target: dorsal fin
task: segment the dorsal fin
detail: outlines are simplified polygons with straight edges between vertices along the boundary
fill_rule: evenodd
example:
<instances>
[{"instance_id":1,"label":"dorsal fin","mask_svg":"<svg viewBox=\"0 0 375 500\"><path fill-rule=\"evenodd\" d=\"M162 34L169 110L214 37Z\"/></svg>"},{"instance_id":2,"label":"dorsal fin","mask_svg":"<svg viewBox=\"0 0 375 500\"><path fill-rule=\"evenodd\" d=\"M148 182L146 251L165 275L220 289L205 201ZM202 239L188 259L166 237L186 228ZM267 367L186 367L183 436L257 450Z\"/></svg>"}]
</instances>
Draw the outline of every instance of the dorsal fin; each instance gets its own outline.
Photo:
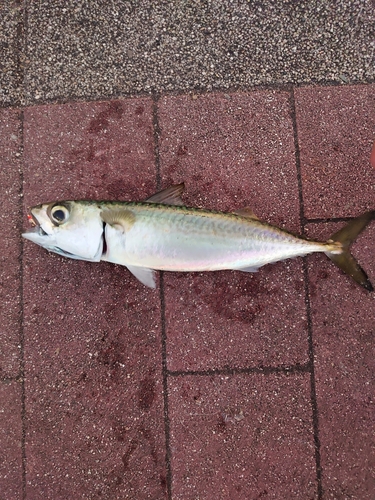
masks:
<instances>
[{"instance_id":1,"label":"dorsal fin","mask_svg":"<svg viewBox=\"0 0 375 500\"><path fill-rule=\"evenodd\" d=\"M240 216L250 218L254 220L259 220L259 219L254 213L251 208L247 207L245 207L234 211L233 213Z\"/></svg>"},{"instance_id":2,"label":"dorsal fin","mask_svg":"<svg viewBox=\"0 0 375 500\"><path fill-rule=\"evenodd\" d=\"M181 198L181 195L184 190L184 182L176 185L171 186L161 191L156 193L144 201L150 203L154 203L170 205L182 205L184 204Z\"/></svg>"}]
</instances>

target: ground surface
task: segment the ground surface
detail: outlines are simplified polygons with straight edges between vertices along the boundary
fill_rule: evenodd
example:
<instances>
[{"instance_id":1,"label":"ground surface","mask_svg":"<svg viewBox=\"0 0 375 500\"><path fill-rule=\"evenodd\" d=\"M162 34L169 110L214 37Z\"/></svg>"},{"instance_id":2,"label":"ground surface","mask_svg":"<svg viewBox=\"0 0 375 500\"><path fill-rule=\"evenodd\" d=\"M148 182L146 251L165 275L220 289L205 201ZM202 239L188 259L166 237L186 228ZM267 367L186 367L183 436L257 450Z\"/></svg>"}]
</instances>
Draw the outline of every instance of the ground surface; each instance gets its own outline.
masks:
<instances>
[{"instance_id":1,"label":"ground surface","mask_svg":"<svg viewBox=\"0 0 375 500\"><path fill-rule=\"evenodd\" d=\"M157 290L146 289L124 267L63 259L19 238L28 225L26 208L44 201L85 198L139 200L168 185L185 181L184 201L189 205L229 211L249 205L261 219L307 236L326 239L349 219L375 206L375 172L368 161L375 136L375 91L373 62L373 7L370 1L278 2L121 2L3 2L0 8L2 67L0 74L0 183L2 237L0 245L0 499L247 499L374 499L374 357L375 294L363 291L321 254L267 266L255 274L228 272L159 275ZM375 285L375 226L374 222L356 241L353 252Z\"/></svg>"}]
</instances>

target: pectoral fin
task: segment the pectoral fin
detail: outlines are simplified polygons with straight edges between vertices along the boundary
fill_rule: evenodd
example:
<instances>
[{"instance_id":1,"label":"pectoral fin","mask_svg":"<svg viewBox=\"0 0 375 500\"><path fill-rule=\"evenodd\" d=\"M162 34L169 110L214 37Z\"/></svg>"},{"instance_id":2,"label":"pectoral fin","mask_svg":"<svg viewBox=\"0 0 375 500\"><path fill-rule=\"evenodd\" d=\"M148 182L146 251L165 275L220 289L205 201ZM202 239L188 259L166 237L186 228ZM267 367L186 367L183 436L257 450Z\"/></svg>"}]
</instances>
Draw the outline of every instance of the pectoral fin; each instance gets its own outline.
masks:
<instances>
[{"instance_id":1,"label":"pectoral fin","mask_svg":"<svg viewBox=\"0 0 375 500\"><path fill-rule=\"evenodd\" d=\"M184 204L181 198L181 195L184 190L184 183L179 183L181 184L171 186L153 195L144 201L150 203L154 203L170 205L178 205L180 206Z\"/></svg>"},{"instance_id":2,"label":"pectoral fin","mask_svg":"<svg viewBox=\"0 0 375 500\"><path fill-rule=\"evenodd\" d=\"M155 271L152 269L135 266L131 266L127 265L128 270L143 284L151 288L156 288L155 277Z\"/></svg>"},{"instance_id":3,"label":"pectoral fin","mask_svg":"<svg viewBox=\"0 0 375 500\"><path fill-rule=\"evenodd\" d=\"M245 272L251 272L253 273L258 271L260 266L258 267L254 266L250 266L252 267L241 268L237 268L234 270Z\"/></svg>"},{"instance_id":4,"label":"pectoral fin","mask_svg":"<svg viewBox=\"0 0 375 500\"><path fill-rule=\"evenodd\" d=\"M134 213L130 210L126 209L106 209L101 212L100 216L103 221L109 225L123 232L128 231L133 225L135 221L135 217Z\"/></svg>"}]
</instances>

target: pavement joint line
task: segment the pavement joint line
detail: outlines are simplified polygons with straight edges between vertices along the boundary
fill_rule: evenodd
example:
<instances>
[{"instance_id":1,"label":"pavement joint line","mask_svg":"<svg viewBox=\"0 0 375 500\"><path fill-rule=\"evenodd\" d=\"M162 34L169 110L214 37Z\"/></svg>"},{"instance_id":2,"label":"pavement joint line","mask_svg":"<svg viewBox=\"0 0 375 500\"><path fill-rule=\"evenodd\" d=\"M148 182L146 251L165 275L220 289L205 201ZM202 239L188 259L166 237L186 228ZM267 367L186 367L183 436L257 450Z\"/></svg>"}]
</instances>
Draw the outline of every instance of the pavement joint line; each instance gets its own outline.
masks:
<instances>
[{"instance_id":1,"label":"pavement joint line","mask_svg":"<svg viewBox=\"0 0 375 500\"><path fill-rule=\"evenodd\" d=\"M165 439L166 453L165 455L167 499L172 500L172 480L171 459L170 436L169 406L168 393L168 380L167 357L167 340L166 336L165 313L164 275L162 271L160 273L160 279L159 284L160 293L161 315L162 351L162 366L163 388L164 421Z\"/></svg>"},{"instance_id":2,"label":"pavement joint line","mask_svg":"<svg viewBox=\"0 0 375 500\"><path fill-rule=\"evenodd\" d=\"M319 415L316 391L315 369L314 364L314 355L313 334L311 314L311 309L309 289L308 266L307 257L303 257L303 269L305 288L305 304L307 315L307 324L308 338L310 366L311 367L310 376L310 397L312 412L312 418L315 454L317 485L317 499L322 500L323 498L322 473L321 456L320 448L321 449L319 433Z\"/></svg>"},{"instance_id":3,"label":"pavement joint line","mask_svg":"<svg viewBox=\"0 0 375 500\"><path fill-rule=\"evenodd\" d=\"M313 331L312 326L308 270L307 258L303 257L302 261L303 270L305 295L304 298L307 322L308 351L310 372L310 402L312 413L312 421L314 442L315 454L315 461L317 488L317 496L318 500L322 500L323 496L321 461L319 429L319 417L316 390L314 359ZM292 88L290 96L291 115L293 126L295 160L297 176L300 211L299 217L302 235L305 235L305 228L308 221L305 215L305 208L303 194L303 188L301 170L301 162L299 140L294 88Z\"/></svg>"},{"instance_id":4,"label":"pavement joint line","mask_svg":"<svg viewBox=\"0 0 375 500\"><path fill-rule=\"evenodd\" d=\"M20 374L13 376L5 377L1 377L0 379L0 383L7 384L9 384L13 382L22 383L23 381L23 376L20 372Z\"/></svg>"},{"instance_id":5,"label":"pavement joint line","mask_svg":"<svg viewBox=\"0 0 375 500\"><path fill-rule=\"evenodd\" d=\"M167 499L172 500L172 481L171 460L170 437L169 405L168 396L168 380L167 357L167 341L166 334L165 313L164 272L159 272L160 315L161 319L162 368L163 390L164 423L165 443L166 492ZM153 103L152 108L152 115L154 142L154 156L156 172L156 180L157 190L161 189L160 159L159 150L159 145L160 129L158 117L158 94L152 96Z\"/></svg>"},{"instance_id":6,"label":"pavement joint line","mask_svg":"<svg viewBox=\"0 0 375 500\"><path fill-rule=\"evenodd\" d=\"M21 164L19 186L19 216L18 220L19 230L19 247L20 251L19 256L19 267L20 271L19 290L20 309L19 318L19 340L20 350L19 354L20 358L19 373L19 378L21 385L21 422L22 427L21 448L22 474L22 498L26 499L26 413L25 376L24 342L24 313L23 309L24 305L23 294L24 286L23 277L24 261L23 263L24 247L24 241L21 235L23 227L23 186L24 180L23 176L24 156L24 113L22 110L19 115L19 121Z\"/></svg>"},{"instance_id":7,"label":"pavement joint line","mask_svg":"<svg viewBox=\"0 0 375 500\"><path fill-rule=\"evenodd\" d=\"M152 99L156 96L161 97L192 95L202 95L200 96L219 94L248 93L259 91L279 91L290 92L291 88L316 87L344 87L349 85L342 82L326 80L321 82L274 83L243 86L221 87L213 88L209 90L201 88L195 88L193 87L184 89L164 90L160 91L153 89L146 91L139 91L117 92L110 95L100 95L92 97L84 97L71 95L67 97L63 96L52 98L39 99L38 101L25 102L23 98L18 102L10 103L3 106L0 104L0 109L15 108L29 108L55 104L58 105L73 103L105 102L123 99L145 98L147 97ZM351 82L349 86L361 86L370 85L375 83L375 79L369 79L364 81ZM22 76L25 87L26 75Z\"/></svg>"},{"instance_id":8,"label":"pavement joint line","mask_svg":"<svg viewBox=\"0 0 375 500\"><path fill-rule=\"evenodd\" d=\"M304 206L303 191L301 170L300 151L299 143L298 138L298 126L297 121L294 88L292 88L290 92L289 102L290 108L290 112L292 123L293 130L294 148L295 163L297 179L298 186L299 212L299 217L302 234L304 235L305 225Z\"/></svg>"},{"instance_id":9,"label":"pavement joint line","mask_svg":"<svg viewBox=\"0 0 375 500\"><path fill-rule=\"evenodd\" d=\"M340 217L316 218L308 219L310 218L305 219L305 221L304 225L315 223L333 223L344 222L348 222L357 217L355 216L351 216L353 217Z\"/></svg>"},{"instance_id":10,"label":"pavement joint line","mask_svg":"<svg viewBox=\"0 0 375 500\"><path fill-rule=\"evenodd\" d=\"M157 189L160 190L161 188L161 183L160 162L159 145L160 129L158 117L158 106L159 96L156 94L151 95L153 103L152 104L152 120L153 126L154 148L154 154L156 173L156 181Z\"/></svg>"},{"instance_id":11,"label":"pavement joint line","mask_svg":"<svg viewBox=\"0 0 375 500\"><path fill-rule=\"evenodd\" d=\"M229 368L205 370L185 370L187 371L179 370L167 370L168 376L174 377L195 376L231 375L252 374L264 374L262 375L281 374L288 375L298 373L309 373L311 369L310 361L304 364L300 364L285 366L274 366L276 367L268 366L255 367L233 368Z\"/></svg>"}]
</instances>

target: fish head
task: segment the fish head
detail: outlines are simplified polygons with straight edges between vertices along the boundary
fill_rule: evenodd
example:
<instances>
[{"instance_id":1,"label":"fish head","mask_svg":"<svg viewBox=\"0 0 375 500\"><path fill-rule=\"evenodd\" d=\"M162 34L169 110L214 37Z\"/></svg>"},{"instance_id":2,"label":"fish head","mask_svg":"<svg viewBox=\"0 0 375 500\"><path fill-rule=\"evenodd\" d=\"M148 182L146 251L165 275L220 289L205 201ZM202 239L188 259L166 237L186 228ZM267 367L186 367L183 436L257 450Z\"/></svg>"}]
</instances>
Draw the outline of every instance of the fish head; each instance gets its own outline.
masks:
<instances>
[{"instance_id":1,"label":"fish head","mask_svg":"<svg viewBox=\"0 0 375 500\"><path fill-rule=\"evenodd\" d=\"M103 236L103 223L100 217L100 209L97 204L83 201L64 201L44 204L31 208L29 219L34 226L32 229L23 233L23 237L50 251L69 258L92 261L99 261L103 252L104 237Z\"/></svg>"}]
</instances>

